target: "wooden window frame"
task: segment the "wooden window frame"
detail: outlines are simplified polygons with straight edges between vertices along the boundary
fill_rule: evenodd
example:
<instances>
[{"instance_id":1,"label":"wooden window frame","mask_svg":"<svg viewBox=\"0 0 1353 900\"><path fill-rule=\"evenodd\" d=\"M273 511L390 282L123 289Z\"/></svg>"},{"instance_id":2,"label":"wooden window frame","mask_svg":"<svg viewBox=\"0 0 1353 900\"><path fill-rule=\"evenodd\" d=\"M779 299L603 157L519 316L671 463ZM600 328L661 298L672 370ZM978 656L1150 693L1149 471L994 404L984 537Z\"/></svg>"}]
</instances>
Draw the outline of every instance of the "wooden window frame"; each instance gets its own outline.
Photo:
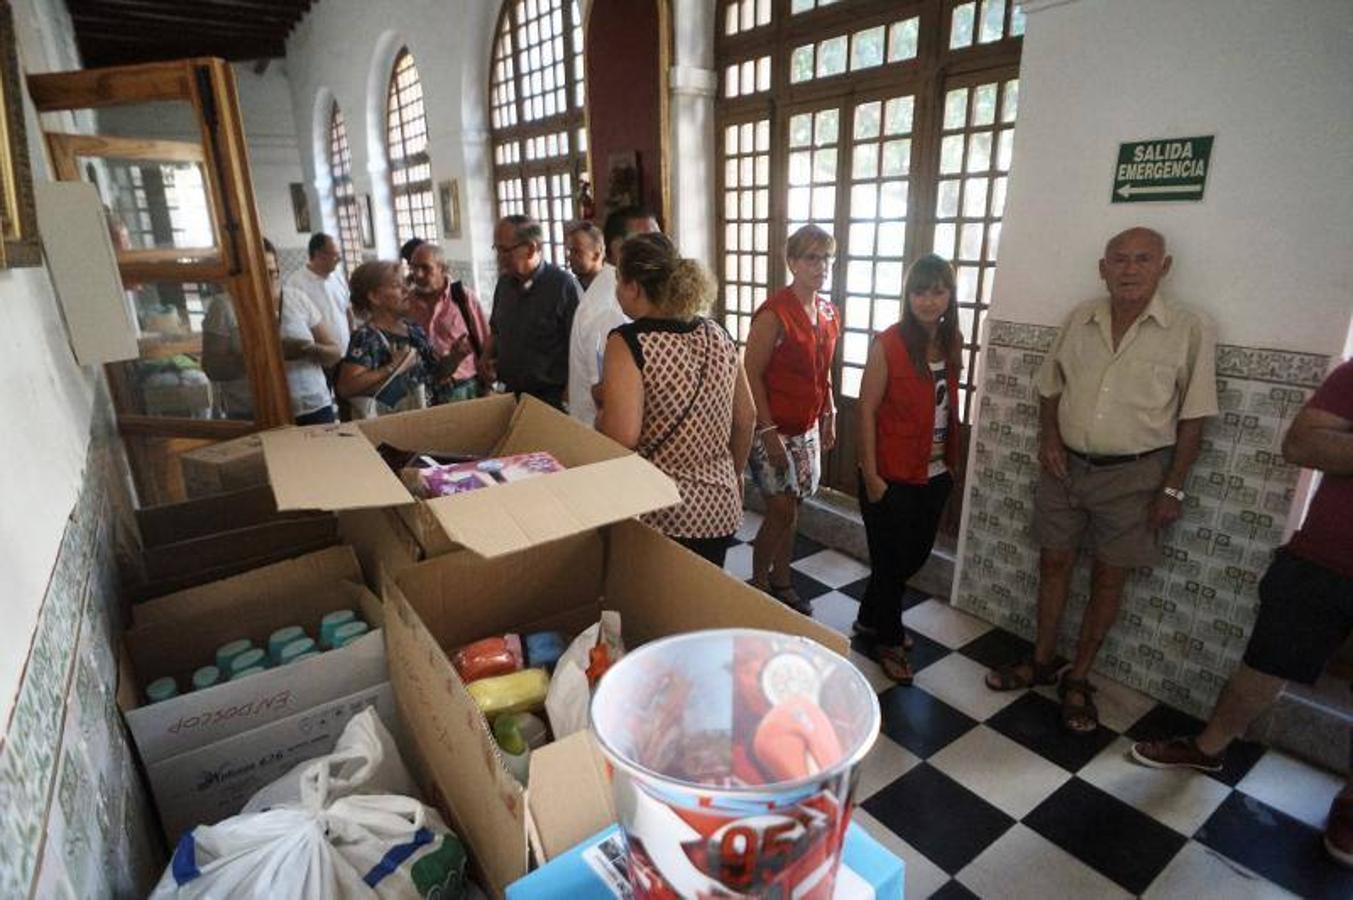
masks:
<instances>
[{"instance_id":1,"label":"wooden window frame","mask_svg":"<svg viewBox=\"0 0 1353 900\"><path fill-rule=\"evenodd\" d=\"M717 313L722 322L728 314L726 288L730 281L727 269L724 138L728 125L768 118L771 122L770 273L758 302L787 284L788 274L783 262L788 222L788 135L791 116L807 109L838 108L841 112L834 229L838 244L831 282L831 299L844 313L849 246L851 158L855 142L851 132L855 105L874 99L907 95L914 97L904 259L906 267L933 247L944 95L950 87L1017 78L1023 38L1011 35L1016 3L1006 0L1002 39L949 50L954 8L966 5L960 0L846 0L791 15L791 0L774 0L771 22L730 35L724 33L728 4L737 0L718 0L715 18L715 69L721 75L715 107L717 224L716 233L716 274L720 286ZM863 69L794 83L790 81L790 56L796 47L914 17L920 19L915 57ZM772 62L770 90L730 96L724 81L731 67L769 54ZM828 471L829 484L854 493L853 436L838 435L838 451ZM841 425L848 428L853 399L842 394L843 353L838 351L833 374L838 406L848 413ZM975 384L978 334L966 334L964 388ZM987 292L973 314L978 326L990 300ZM968 422L973 404L970 390L961 418ZM983 5L975 6L979 23Z\"/></svg>"},{"instance_id":2,"label":"wooden window frame","mask_svg":"<svg viewBox=\"0 0 1353 900\"><path fill-rule=\"evenodd\" d=\"M332 194L338 226L340 249L349 271L360 263L362 247L359 217L358 201L353 182L350 148L345 121L336 99L331 106L329 124L329 160Z\"/></svg>"},{"instance_id":3,"label":"wooden window frame","mask_svg":"<svg viewBox=\"0 0 1353 900\"><path fill-rule=\"evenodd\" d=\"M388 83L386 99L386 148L397 245L414 237L432 241L437 235L436 203L433 190L426 105L416 61L408 47L403 47L395 58ZM398 79L406 59L415 79L409 87L417 86L419 95L416 100L406 101L399 87ZM395 173L416 169L420 166L427 166L427 177L398 184ZM416 150L417 135L410 137L410 125L421 126L422 147ZM416 103L420 110L409 118L403 114Z\"/></svg>"},{"instance_id":4,"label":"wooden window frame","mask_svg":"<svg viewBox=\"0 0 1353 900\"><path fill-rule=\"evenodd\" d=\"M527 114L531 96L526 89L531 76L545 71L539 65L527 73L529 54L542 43L523 48L517 41L523 29L539 19L524 18L529 0L504 0L498 16L489 76L490 137L495 204L499 216L525 212L539 221L544 231L544 256L557 265L564 266L564 225L574 218L579 181L587 179L590 168L586 131L585 81L580 79L584 49L581 45L584 24L578 0L557 0L562 24L559 32L548 37L562 39L565 109L531 119ZM567 151L533 158L527 150L531 142L558 142L561 134L567 142ZM535 0L542 5L556 0Z\"/></svg>"}]
</instances>

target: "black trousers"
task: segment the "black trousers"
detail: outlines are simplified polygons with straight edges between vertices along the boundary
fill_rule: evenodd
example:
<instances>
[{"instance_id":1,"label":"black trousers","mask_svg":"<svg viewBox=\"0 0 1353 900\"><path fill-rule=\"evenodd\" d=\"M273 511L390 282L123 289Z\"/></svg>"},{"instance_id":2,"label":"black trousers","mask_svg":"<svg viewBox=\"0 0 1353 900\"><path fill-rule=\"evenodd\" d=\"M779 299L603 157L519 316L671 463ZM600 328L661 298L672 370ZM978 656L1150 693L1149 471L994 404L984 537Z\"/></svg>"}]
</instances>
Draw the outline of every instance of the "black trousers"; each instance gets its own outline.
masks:
<instances>
[{"instance_id":1,"label":"black trousers","mask_svg":"<svg viewBox=\"0 0 1353 900\"><path fill-rule=\"evenodd\" d=\"M946 472L932 478L924 486L891 481L879 503L870 503L861 480L859 496L871 563L871 575L858 614L859 623L874 630L880 645L895 646L903 644L904 631L901 621L903 599L907 581L924 565L932 549L941 515L953 486L952 476Z\"/></svg>"},{"instance_id":2,"label":"black trousers","mask_svg":"<svg viewBox=\"0 0 1353 900\"><path fill-rule=\"evenodd\" d=\"M726 536L710 538L695 538L675 537L671 538L684 547L690 550L718 567L723 568L731 536Z\"/></svg>"}]
</instances>

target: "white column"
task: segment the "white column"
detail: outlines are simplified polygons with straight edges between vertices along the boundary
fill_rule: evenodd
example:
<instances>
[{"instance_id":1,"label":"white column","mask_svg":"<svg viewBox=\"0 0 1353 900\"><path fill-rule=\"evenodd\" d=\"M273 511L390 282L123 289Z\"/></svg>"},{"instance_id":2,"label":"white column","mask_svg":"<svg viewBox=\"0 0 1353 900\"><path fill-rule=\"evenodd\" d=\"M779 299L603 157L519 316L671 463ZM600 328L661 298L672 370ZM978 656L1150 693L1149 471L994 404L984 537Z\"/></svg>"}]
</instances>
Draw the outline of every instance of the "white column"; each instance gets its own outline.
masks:
<instances>
[{"instance_id":1,"label":"white column","mask_svg":"<svg viewBox=\"0 0 1353 900\"><path fill-rule=\"evenodd\" d=\"M671 164L671 208L666 227L684 255L702 260L709 266L714 265L716 208L714 167L716 155L714 124L718 78L714 68L715 3L711 0L672 0L674 39L673 64L669 72Z\"/></svg>"}]
</instances>

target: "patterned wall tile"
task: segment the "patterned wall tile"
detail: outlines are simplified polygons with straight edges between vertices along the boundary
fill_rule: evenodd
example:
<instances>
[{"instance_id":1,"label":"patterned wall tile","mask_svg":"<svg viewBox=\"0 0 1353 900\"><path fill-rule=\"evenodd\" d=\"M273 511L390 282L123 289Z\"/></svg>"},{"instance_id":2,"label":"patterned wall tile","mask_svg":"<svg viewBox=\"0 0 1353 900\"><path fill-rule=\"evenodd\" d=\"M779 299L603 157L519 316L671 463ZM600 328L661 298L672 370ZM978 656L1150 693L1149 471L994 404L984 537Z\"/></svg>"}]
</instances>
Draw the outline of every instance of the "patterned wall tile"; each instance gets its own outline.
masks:
<instances>
[{"instance_id":1,"label":"patterned wall tile","mask_svg":"<svg viewBox=\"0 0 1353 900\"><path fill-rule=\"evenodd\" d=\"M44 602L12 716L0 745L0 829L0 897L142 897L162 866L163 854L115 700L117 672L114 636L122 629L112 522L126 496L113 464L114 445L108 422L98 422L94 429L81 496L68 522Z\"/></svg>"},{"instance_id":2,"label":"patterned wall tile","mask_svg":"<svg viewBox=\"0 0 1353 900\"><path fill-rule=\"evenodd\" d=\"M1102 648L1097 667L1107 675L1196 714L1206 715L1244 650L1257 610L1257 584L1285 530L1299 471L1283 461L1279 446L1287 426L1328 369L1329 357L1222 345L1218 349L1219 414L1206 425L1202 454L1190 474L1184 517L1165 535L1162 564L1138 572L1129 583L1119 619ZM974 431L964 551L956 593L957 606L1029 638L1034 632L1038 553L1031 532L1037 461L1038 403L1032 379L1057 333L1055 328L993 319L984 364L984 390ZM1063 653L1071 652L1089 592L1087 564L1078 567L1061 637Z\"/></svg>"}]
</instances>

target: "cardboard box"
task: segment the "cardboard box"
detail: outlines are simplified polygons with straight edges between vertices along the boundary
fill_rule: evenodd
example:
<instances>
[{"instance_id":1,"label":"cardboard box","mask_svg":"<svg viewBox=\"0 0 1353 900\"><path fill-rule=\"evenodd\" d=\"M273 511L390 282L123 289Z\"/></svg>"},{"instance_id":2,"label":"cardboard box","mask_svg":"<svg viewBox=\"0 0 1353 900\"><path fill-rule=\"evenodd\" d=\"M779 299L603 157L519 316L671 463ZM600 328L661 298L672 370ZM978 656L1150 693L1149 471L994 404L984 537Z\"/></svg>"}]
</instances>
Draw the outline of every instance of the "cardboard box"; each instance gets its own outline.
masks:
<instances>
[{"instance_id":1,"label":"cardboard box","mask_svg":"<svg viewBox=\"0 0 1353 900\"><path fill-rule=\"evenodd\" d=\"M135 515L144 547L158 547L268 523L301 519L328 518L327 514L313 511L278 511L271 489L266 484L245 489L182 502L144 508L136 511Z\"/></svg>"},{"instance_id":2,"label":"cardboard box","mask_svg":"<svg viewBox=\"0 0 1353 900\"><path fill-rule=\"evenodd\" d=\"M315 509L337 510L394 507L427 556L438 556L462 545L483 557L495 557L587 531L626 518L680 502L675 484L645 459L532 397L497 396L360 422L273 430L261 436L269 476L280 510ZM415 499L375 451L381 442L411 450L496 456L546 450L567 467L566 471L484 490L424 501Z\"/></svg>"},{"instance_id":3,"label":"cardboard box","mask_svg":"<svg viewBox=\"0 0 1353 900\"><path fill-rule=\"evenodd\" d=\"M283 719L148 765L147 774L151 783L164 832L171 845L180 834L201 824L213 824L238 813L253 794L305 761L332 752L348 720L366 708L373 706L387 728L397 735L398 729L391 686L387 681L343 697L321 703Z\"/></svg>"},{"instance_id":4,"label":"cardboard box","mask_svg":"<svg viewBox=\"0 0 1353 900\"><path fill-rule=\"evenodd\" d=\"M285 604L293 595L330 590L335 582L362 583L363 573L353 549L346 546L336 546L256 569L218 581L137 604L132 608L132 621L135 626L171 621L186 614L213 613L227 615L240 604L242 596L261 604Z\"/></svg>"},{"instance_id":5,"label":"cardboard box","mask_svg":"<svg viewBox=\"0 0 1353 900\"><path fill-rule=\"evenodd\" d=\"M617 826L612 826L582 842L561 856L509 886L506 893L507 900L552 900L563 896L574 900L614 900L631 897L623 841ZM846 833L832 900L901 900L904 888L905 863L884 848L858 824L851 823Z\"/></svg>"},{"instance_id":6,"label":"cardboard box","mask_svg":"<svg viewBox=\"0 0 1353 900\"><path fill-rule=\"evenodd\" d=\"M641 523L629 521L489 560L461 551L413 566L383 582L391 679L408 738L406 760L420 777L427 797L437 803L472 849L484 886L497 896L528 870L528 829L545 859L589 836L612 821L608 788L597 764L578 765L580 746L588 747L585 733L543 748L532 755L529 793L508 773L485 720L449 662L447 651L492 634L558 629L574 635L598 620L603 607L621 612L624 643L630 648L661 636L705 628L748 627L809 636L844 656L849 650L845 637L799 614L733 578Z\"/></svg>"},{"instance_id":7,"label":"cardboard box","mask_svg":"<svg viewBox=\"0 0 1353 900\"><path fill-rule=\"evenodd\" d=\"M267 484L267 470L263 460L262 445L258 434L251 434L196 449L179 455L180 465L186 492L190 499Z\"/></svg>"},{"instance_id":8,"label":"cardboard box","mask_svg":"<svg viewBox=\"0 0 1353 900\"><path fill-rule=\"evenodd\" d=\"M297 719L295 728L261 729L379 686L388 680L380 602L365 586L347 579L315 584L315 572L352 574L356 561L348 551L237 581L232 585L211 585L156 602L124 636L125 656L118 701L146 769L167 829L172 829L195 809L218 810L228 804L219 797L240 791L237 768L279 755L294 759L306 719ZM355 608L374 630L346 646L311 659L153 704L143 704L143 686L158 678L172 675L187 692L193 670L212 661L217 646L245 636L261 647L276 628L301 623L312 635L324 613L341 608ZM231 746L246 758L226 753L219 744L251 734ZM274 582L269 589L259 589L264 577ZM327 729L335 741L342 727ZM171 766L170 759L195 754ZM201 767L202 760L216 760L210 768Z\"/></svg>"}]
</instances>

